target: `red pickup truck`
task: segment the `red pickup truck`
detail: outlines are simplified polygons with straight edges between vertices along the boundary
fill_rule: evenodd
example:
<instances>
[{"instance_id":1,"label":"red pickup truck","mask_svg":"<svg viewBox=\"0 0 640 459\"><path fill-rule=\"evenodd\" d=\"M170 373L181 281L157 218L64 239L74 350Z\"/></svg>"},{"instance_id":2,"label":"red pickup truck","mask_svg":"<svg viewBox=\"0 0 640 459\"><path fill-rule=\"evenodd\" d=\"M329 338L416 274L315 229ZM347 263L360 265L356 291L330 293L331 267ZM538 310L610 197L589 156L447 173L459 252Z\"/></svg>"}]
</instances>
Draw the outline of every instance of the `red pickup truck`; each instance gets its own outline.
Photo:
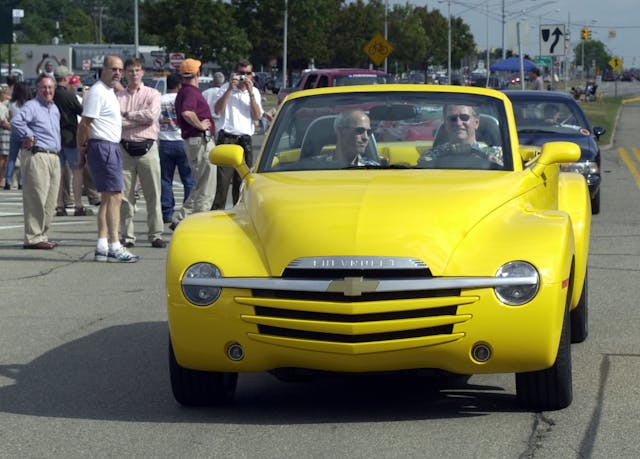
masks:
<instances>
[{"instance_id":1,"label":"red pickup truck","mask_svg":"<svg viewBox=\"0 0 640 459\"><path fill-rule=\"evenodd\" d=\"M367 69L347 68L333 68L331 69L316 69L304 71L297 85L291 88L281 88L278 94L278 105L282 102L287 95L293 92L301 90L337 86L348 86L366 84L384 84L389 82L389 75L381 71Z\"/></svg>"}]
</instances>

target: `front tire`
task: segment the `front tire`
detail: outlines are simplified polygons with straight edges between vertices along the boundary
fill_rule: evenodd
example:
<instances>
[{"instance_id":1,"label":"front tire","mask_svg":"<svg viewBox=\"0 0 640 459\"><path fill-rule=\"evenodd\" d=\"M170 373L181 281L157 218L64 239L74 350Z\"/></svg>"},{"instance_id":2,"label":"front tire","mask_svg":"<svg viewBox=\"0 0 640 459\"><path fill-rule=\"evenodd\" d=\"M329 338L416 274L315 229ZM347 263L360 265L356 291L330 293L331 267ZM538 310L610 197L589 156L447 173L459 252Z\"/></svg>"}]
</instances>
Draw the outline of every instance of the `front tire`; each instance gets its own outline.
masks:
<instances>
[{"instance_id":1,"label":"front tire","mask_svg":"<svg viewBox=\"0 0 640 459\"><path fill-rule=\"evenodd\" d=\"M570 335L571 331L567 305L565 313L556 361L551 368L543 370L516 374L516 391L518 402L526 408L538 411L557 410L565 408L572 403L572 379Z\"/></svg>"},{"instance_id":2,"label":"front tire","mask_svg":"<svg viewBox=\"0 0 640 459\"><path fill-rule=\"evenodd\" d=\"M592 215L596 215L600 213L600 190L598 190L596 194L591 201L591 205Z\"/></svg>"},{"instance_id":3,"label":"front tire","mask_svg":"<svg viewBox=\"0 0 640 459\"><path fill-rule=\"evenodd\" d=\"M571 343L580 343L586 340L588 333L588 273L586 273L581 296L577 307L572 310L570 314L571 326Z\"/></svg>"},{"instance_id":4,"label":"front tire","mask_svg":"<svg viewBox=\"0 0 640 459\"><path fill-rule=\"evenodd\" d=\"M177 361L170 340L169 345L169 357L170 377L173 395L176 401L182 405L198 407L222 405L230 402L233 398L237 384L237 373L212 372L193 370L181 367Z\"/></svg>"}]
</instances>

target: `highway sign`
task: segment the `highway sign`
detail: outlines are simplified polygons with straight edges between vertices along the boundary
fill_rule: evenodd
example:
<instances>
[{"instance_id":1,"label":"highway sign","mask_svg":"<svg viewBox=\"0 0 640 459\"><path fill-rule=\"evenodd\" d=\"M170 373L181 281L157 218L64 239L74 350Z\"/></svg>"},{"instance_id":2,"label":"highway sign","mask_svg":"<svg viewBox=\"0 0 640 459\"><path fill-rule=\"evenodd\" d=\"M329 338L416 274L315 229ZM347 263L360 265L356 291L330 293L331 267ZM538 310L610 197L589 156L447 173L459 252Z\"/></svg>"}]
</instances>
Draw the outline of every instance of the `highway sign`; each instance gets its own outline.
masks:
<instances>
[{"instance_id":1,"label":"highway sign","mask_svg":"<svg viewBox=\"0 0 640 459\"><path fill-rule=\"evenodd\" d=\"M376 65L381 65L385 58L393 51L393 47L380 33L376 33L372 39L364 46L364 51L369 57Z\"/></svg>"},{"instance_id":2,"label":"highway sign","mask_svg":"<svg viewBox=\"0 0 640 459\"><path fill-rule=\"evenodd\" d=\"M540 54L550 56L563 56L565 53L565 24L554 24L552 25L540 25Z\"/></svg>"},{"instance_id":3,"label":"highway sign","mask_svg":"<svg viewBox=\"0 0 640 459\"><path fill-rule=\"evenodd\" d=\"M534 60L534 63L535 61L537 67L541 69L546 67L547 68L551 69L553 63L552 58L551 56L536 56Z\"/></svg>"}]
</instances>

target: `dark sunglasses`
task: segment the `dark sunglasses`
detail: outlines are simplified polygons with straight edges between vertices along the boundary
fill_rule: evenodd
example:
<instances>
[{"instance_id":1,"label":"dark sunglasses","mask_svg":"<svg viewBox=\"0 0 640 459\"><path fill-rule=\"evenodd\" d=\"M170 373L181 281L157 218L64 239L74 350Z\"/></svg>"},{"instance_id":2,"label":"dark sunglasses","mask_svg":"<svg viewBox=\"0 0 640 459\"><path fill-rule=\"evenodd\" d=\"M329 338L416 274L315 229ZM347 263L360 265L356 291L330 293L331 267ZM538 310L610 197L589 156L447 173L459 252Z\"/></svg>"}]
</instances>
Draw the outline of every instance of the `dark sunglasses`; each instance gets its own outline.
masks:
<instances>
[{"instance_id":1,"label":"dark sunglasses","mask_svg":"<svg viewBox=\"0 0 640 459\"><path fill-rule=\"evenodd\" d=\"M471 115L467 114L458 114L454 115L448 115L446 119L450 122L456 122L458 118L462 121L465 122L469 121L471 117Z\"/></svg>"},{"instance_id":2,"label":"dark sunglasses","mask_svg":"<svg viewBox=\"0 0 640 459\"><path fill-rule=\"evenodd\" d=\"M369 127L369 129L362 127L357 127L353 129L353 132L357 135L361 135L365 133L366 132L368 136L371 136L372 132L372 131Z\"/></svg>"},{"instance_id":3,"label":"dark sunglasses","mask_svg":"<svg viewBox=\"0 0 640 459\"><path fill-rule=\"evenodd\" d=\"M235 73L237 73L237 75L251 75L254 73L251 71L239 71Z\"/></svg>"}]
</instances>

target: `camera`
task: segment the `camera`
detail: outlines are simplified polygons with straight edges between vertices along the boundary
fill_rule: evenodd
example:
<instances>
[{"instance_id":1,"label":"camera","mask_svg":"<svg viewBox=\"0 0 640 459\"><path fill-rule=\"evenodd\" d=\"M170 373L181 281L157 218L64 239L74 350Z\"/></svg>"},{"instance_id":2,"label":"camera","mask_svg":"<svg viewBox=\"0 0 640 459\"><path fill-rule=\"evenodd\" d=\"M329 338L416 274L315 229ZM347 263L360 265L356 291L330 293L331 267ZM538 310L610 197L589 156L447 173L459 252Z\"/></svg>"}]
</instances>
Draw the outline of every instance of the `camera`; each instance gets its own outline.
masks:
<instances>
[{"instance_id":1,"label":"camera","mask_svg":"<svg viewBox=\"0 0 640 459\"><path fill-rule=\"evenodd\" d=\"M43 59L45 59L49 57L49 54L48 53L44 53L42 56Z\"/></svg>"},{"instance_id":2,"label":"camera","mask_svg":"<svg viewBox=\"0 0 640 459\"><path fill-rule=\"evenodd\" d=\"M244 75L240 75L239 77L239 81L242 82L244 82L246 78Z\"/></svg>"}]
</instances>

